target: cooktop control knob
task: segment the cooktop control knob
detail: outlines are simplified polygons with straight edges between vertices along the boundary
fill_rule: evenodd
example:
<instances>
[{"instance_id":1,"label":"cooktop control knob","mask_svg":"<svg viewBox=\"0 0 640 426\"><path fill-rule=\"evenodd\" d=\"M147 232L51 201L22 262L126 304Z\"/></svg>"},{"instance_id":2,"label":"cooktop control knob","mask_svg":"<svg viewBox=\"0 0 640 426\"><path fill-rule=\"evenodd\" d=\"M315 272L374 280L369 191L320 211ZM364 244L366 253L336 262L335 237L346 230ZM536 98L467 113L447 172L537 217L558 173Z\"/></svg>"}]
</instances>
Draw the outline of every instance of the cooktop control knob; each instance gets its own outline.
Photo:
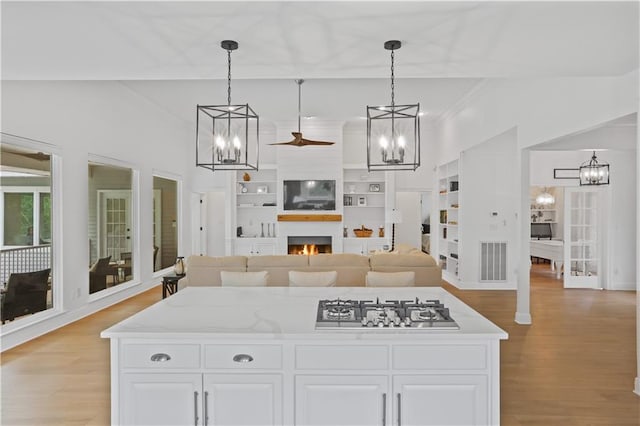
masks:
<instances>
[{"instance_id":1,"label":"cooktop control knob","mask_svg":"<svg viewBox=\"0 0 640 426\"><path fill-rule=\"evenodd\" d=\"M411 326L411 319L408 317L406 317L404 323L405 321L406 326Z\"/></svg>"},{"instance_id":2,"label":"cooktop control knob","mask_svg":"<svg viewBox=\"0 0 640 426\"><path fill-rule=\"evenodd\" d=\"M401 321L399 317L395 317L393 321L394 324L396 325L400 325Z\"/></svg>"},{"instance_id":3,"label":"cooktop control knob","mask_svg":"<svg viewBox=\"0 0 640 426\"><path fill-rule=\"evenodd\" d=\"M379 328L383 327L385 326L384 322L380 321L381 322L377 322L379 323L377 324Z\"/></svg>"},{"instance_id":4,"label":"cooktop control knob","mask_svg":"<svg viewBox=\"0 0 640 426\"><path fill-rule=\"evenodd\" d=\"M383 321L384 322L384 326L389 326L390 322L389 318L387 317L385 317Z\"/></svg>"}]
</instances>

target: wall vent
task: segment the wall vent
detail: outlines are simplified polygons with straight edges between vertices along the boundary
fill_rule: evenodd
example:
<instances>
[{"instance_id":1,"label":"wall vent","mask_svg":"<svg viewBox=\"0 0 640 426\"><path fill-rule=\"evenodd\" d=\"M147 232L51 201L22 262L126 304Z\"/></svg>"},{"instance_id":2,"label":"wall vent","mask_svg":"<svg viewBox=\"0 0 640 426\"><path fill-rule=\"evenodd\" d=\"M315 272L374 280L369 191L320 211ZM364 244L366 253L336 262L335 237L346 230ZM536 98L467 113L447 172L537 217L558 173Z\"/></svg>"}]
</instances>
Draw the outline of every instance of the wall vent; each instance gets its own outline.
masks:
<instances>
[{"instance_id":1,"label":"wall vent","mask_svg":"<svg viewBox=\"0 0 640 426\"><path fill-rule=\"evenodd\" d=\"M480 262L480 282L507 282L507 242L481 242L481 249L480 253L481 257Z\"/></svg>"}]
</instances>

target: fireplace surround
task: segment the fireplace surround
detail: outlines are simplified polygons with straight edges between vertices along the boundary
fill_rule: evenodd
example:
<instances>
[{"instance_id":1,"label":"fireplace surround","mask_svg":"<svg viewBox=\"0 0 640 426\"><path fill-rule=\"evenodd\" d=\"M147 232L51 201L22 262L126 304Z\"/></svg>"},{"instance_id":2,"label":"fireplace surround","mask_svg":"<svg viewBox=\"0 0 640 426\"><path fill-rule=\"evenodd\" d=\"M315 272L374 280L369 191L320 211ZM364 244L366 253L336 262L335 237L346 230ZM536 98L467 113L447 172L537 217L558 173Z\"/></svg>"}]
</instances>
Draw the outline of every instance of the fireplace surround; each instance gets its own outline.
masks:
<instances>
[{"instance_id":1,"label":"fireplace surround","mask_svg":"<svg viewBox=\"0 0 640 426\"><path fill-rule=\"evenodd\" d=\"M332 236L287 236L287 254L302 254L309 255L325 253L326 254L332 253Z\"/></svg>"}]
</instances>

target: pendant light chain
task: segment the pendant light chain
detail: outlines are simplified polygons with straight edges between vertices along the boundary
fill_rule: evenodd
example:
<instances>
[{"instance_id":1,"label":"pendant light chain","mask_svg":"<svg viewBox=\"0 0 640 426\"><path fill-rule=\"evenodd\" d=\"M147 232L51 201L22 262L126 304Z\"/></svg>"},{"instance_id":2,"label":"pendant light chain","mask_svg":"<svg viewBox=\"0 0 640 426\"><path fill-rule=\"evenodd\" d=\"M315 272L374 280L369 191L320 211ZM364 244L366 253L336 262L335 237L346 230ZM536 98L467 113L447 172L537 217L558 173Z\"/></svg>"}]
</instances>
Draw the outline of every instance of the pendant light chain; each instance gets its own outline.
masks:
<instances>
[{"instance_id":1,"label":"pendant light chain","mask_svg":"<svg viewBox=\"0 0 640 426\"><path fill-rule=\"evenodd\" d=\"M228 104L230 107L231 103L231 52L233 52L229 49L227 50L228 56Z\"/></svg>"},{"instance_id":2,"label":"pendant light chain","mask_svg":"<svg viewBox=\"0 0 640 426\"><path fill-rule=\"evenodd\" d=\"M391 53L391 106L394 107L395 105L395 98L394 87L395 89L394 80L394 50L392 50Z\"/></svg>"}]
</instances>

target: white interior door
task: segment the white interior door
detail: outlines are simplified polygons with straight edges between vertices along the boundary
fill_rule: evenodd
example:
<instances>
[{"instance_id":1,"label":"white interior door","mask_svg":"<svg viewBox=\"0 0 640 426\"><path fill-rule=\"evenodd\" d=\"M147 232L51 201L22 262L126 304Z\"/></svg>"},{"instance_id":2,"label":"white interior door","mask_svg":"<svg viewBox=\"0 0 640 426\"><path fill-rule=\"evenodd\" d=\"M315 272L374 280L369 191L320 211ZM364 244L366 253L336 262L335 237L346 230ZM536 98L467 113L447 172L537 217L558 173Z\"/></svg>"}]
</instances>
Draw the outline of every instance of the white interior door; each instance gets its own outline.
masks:
<instances>
[{"instance_id":1,"label":"white interior door","mask_svg":"<svg viewBox=\"0 0 640 426\"><path fill-rule=\"evenodd\" d=\"M98 204L99 236L99 258L111 256L111 261L120 260L122 252L131 252L131 191L127 190L104 190L99 192Z\"/></svg>"},{"instance_id":2,"label":"white interior door","mask_svg":"<svg viewBox=\"0 0 640 426\"><path fill-rule=\"evenodd\" d=\"M564 286L568 288L602 288L601 278L602 274L601 249L601 208L599 200L599 192L597 188L582 187L578 188L566 188L565 193L564 260Z\"/></svg>"}]
</instances>

